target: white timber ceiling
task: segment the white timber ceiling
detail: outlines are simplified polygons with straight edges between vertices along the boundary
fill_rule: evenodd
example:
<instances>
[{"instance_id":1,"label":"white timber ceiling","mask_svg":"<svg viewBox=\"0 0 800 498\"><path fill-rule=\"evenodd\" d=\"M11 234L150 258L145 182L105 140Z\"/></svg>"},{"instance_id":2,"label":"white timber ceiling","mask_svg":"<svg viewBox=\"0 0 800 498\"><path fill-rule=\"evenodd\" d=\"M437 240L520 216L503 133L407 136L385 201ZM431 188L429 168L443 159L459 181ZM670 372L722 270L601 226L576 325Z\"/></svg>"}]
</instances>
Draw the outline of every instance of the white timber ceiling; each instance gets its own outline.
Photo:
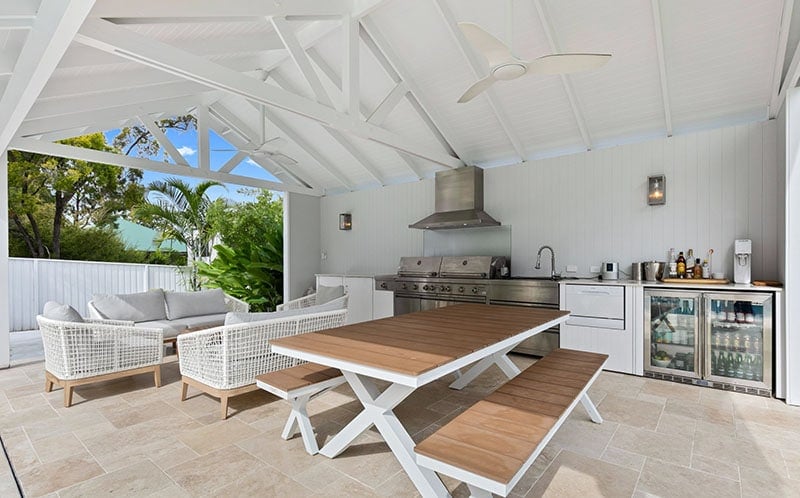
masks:
<instances>
[{"instance_id":1,"label":"white timber ceiling","mask_svg":"<svg viewBox=\"0 0 800 498\"><path fill-rule=\"evenodd\" d=\"M791 0L477 0L295 0L288 2L249 0L71 0L2 0L0 14L0 150L10 148L70 156L171 173L315 195L324 195L416 180L465 164L493 167L719 126L776 117L788 88L796 86L800 75L800 11ZM242 177L232 165L210 165L207 140L199 139L199 166L190 168L181 157L165 164L140 159L83 153L53 142L64 138L187 113L197 115L200 131L212 130L247 155L278 179L274 182ZM527 60L557 52L596 52L614 55L601 69L567 76L528 75L512 81L502 81L467 104L456 103L463 91L488 71L486 61L467 44L455 23L472 21L511 45L516 56ZM261 144L262 105L267 115L266 136L284 138L280 151L297 162L289 165L247 152Z\"/></svg>"}]
</instances>

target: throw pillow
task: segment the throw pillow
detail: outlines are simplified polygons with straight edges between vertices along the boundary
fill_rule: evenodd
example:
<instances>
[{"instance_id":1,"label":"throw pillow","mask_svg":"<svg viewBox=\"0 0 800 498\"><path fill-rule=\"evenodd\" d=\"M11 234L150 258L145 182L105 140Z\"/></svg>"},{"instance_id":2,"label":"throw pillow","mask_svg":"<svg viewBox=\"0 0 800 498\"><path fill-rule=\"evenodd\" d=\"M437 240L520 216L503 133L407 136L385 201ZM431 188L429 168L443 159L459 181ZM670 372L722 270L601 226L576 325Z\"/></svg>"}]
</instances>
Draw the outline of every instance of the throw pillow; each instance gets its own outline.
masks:
<instances>
[{"instance_id":1,"label":"throw pillow","mask_svg":"<svg viewBox=\"0 0 800 498\"><path fill-rule=\"evenodd\" d=\"M164 292L161 288L139 293L110 295L102 294L95 294L92 299L92 304L101 314L105 318L138 322L145 321L162 320L167 318L164 302Z\"/></svg>"},{"instance_id":2,"label":"throw pillow","mask_svg":"<svg viewBox=\"0 0 800 498\"><path fill-rule=\"evenodd\" d=\"M49 301L44 304L42 315L48 319L67 322L76 322L81 323L85 321L78 312L74 308L69 305L60 303L53 301Z\"/></svg>"},{"instance_id":3,"label":"throw pillow","mask_svg":"<svg viewBox=\"0 0 800 498\"><path fill-rule=\"evenodd\" d=\"M317 290L317 296L316 294L315 304L318 305L326 303L332 300L340 297L344 295L344 290L343 286L328 287L320 285Z\"/></svg>"},{"instance_id":4,"label":"throw pillow","mask_svg":"<svg viewBox=\"0 0 800 498\"><path fill-rule=\"evenodd\" d=\"M208 290L195 292L172 292L168 291L165 293L166 307L166 311L168 319L173 320L185 317L226 313L227 309L225 304L224 293L221 289L212 289Z\"/></svg>"}]
</instances>

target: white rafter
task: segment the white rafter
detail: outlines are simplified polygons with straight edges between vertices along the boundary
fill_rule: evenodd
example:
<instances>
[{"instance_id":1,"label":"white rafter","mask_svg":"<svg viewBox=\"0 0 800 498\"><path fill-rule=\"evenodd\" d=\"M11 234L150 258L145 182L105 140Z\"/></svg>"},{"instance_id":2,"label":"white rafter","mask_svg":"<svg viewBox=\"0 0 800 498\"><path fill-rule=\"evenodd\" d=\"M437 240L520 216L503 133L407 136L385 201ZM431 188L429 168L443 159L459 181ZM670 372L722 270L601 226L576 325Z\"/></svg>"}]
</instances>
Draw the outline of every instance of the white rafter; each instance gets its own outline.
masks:
<instances>
[{"instance_id":1,"label":"white rafter","mask_svg":"<svg viewBox=\"0 0 800 498\"><path fill-rule=\"evenodd\" d=\"M340 77L326 61L322 57L317 50L312 48L306 52L310 58L319 69L337 89L341 92L342 88L342 82ZM401 160L407 165L410 170L418 179L422 179L422 173L412 159L403 154L402 152L396 151ZM363 102L359 102L360 115L365 119L369 115L369 111ZM380 126L383 123L372 123Z\"/></svg>"},{"instance_id":2,"label":"white rafter","mask_svg":"<svg viewBox=\"0 0 800 498\"><path fill-rule=\"evenodd\" d=\"M467 61L475 79L485 77L485 63L476 54L458 27L456 19L449 7L446 0L433 0L448 30ZM489 88L484 93L491 108L500 125L521 161L525 161L527 157L523 144L511 126L510 121L505 112L500 105L493 88Z\"/></svg>"},{"instance_id":3,"label":"white rafter","mask_svg":"<svg viewBox=\"0 0 800 498\"><path fill-rule=\"evenodd\" d=\"M195 112L198 143L198 166L201 170L210 171L209 127L209 119L208 108L203 105L197 107Z\"/></svg>"},{"instance_id":4,"label":"white rafter","mask_svg":"<svg viewBox=\"0 0 800 498\"><path fill-rule=\"evenodd\" d=\"M786 97L788 90L796 86L800 77L800 43L799 41L795 48L791 62L784 79L774 107L780 109Z\"/></svg>"},{"instance_id":5,"label":"white rafter","mask_svg":"<svg viewBox=\"0 0 800 498\"><path fill-rule=\"evenodd\" d=\"M44 0L40 6L34 25L21 51L10 80L0 101L0 115L3 119L0 123L0 151L4 151L29 111L81 25L94 4L94 0L75 0L68 2L53 0Z\"/></svg>"},{"instance_id":6,"label":"white rafter","mask_svg":"<svg viewBox=\"0 0 800 498\"><path fill-rule=\"evenodd\" d=\"M292 59L300 71L311 88L317 102L325 105L329 107L333 107L332 101L323 86L318 76L315 72L306 54L304 49L299 42L293 30L287 21L281 18L273 17L271 20L273 26L283 42Z\"/></svg>"},{"instance_id":7,"label":"white rafter","mask_svg":"<svg viewBox=\"0 0 800 498\"><path fill-rule=\"evenodd\" d=\"M592 147L592 140L587 125L570 80L568 75L559 75L563 87L569 102L585 147L590 150ZM533 0L536 9L544 32L548 41L549 47L552 53L561 53L560 47L552 26L552 24L545 10L541 0Z\"/></svg>"},{"instance_id":8,"label":"white rafter","mask_svg":"<svg viewBox=\"0 0 800 498\"><path fill-rule=\"evenodd\" d=\"M229 173L237 166L247 157L248 157L246 153L241 151L237 151L228 161L226 161L218 171L221 173Z\"/></svg>"},{"instance_id":9,"label":"white rafter","mask_svg":"<svg viewBox=\"0 0 800 498\"><path fill-rule=\"evenodd\" d=\"M342 89L347 115L358 117L360 114L360 65L359 38L360 24L358 19L350 16L344 16L342 19L342 28L344 41L343 46L344 53L343 54Z\"/></svg>"},{"instance_id":10,"label":"white rafter","mask_svg":"<svg viewBox=\"0 0 800 498\"><path fill-rule=\"evenodd\" d=\"M33 25L33 18L0 18L0 30L24 30L31 29Z\"/></svg>"},{"instance_id":11,"label":"white rafter","mask_svg":"<svg viewBox=\"0 0 800 498\"><path fill-rule=\"evenodd\" d=\"M154 137L156 141L166 152L173 160L177 164L185 166L189 166L187 161L161 129L156 122L145 116L139 116L139 121L143 124L150 134Z\"/></svg>"},{"instance_id":12,"label":"white rafter","mask_svg":"<svg viewBox=\"0 0 800 498\"><path fill-rule=\"evenodd\" d=\"M299 15L323 15L340 16L351 11L353 3L349 0L293 0L285 1L243 0L168 0L101 0L91 12L91 17L119 19L144 19L153 18L156 12L159 18L174 18L176 22L193 22L197 19L251 18L260 17Z\"/></svg>"},{"instance_id":13,"label":"white rafter","mask_svg":"<svg viewBox=\"0 0 800 498\"><path fill-rule=\"evenodd\" d=\"M656 45L661 87L661 93L665 116L665 120L667 136L671 137L673 134L670 100L668 88L668 84L664 51L662 27L660 4L660 0L651 0Z\"/></svg>"},{"instance_id":14,"label":"white rafter","mask_svg":"<svg viewBox=\"0 0 800 498\"><path fill-rule=\"evenodd\" d=\"M189 167L118 154L25 138L16 138L11 144L9 148L29 152L93 162L151 171L173 175L212 180L216 181L272 190L294 192L309 195L321 195L320 191L312 189L230 174L222 173L215 171L201 171L196 168Z\"/></svg>"},{"instance_id":15,"label":"white rafter","mask_svg":"<svg viewBox=\"0 0 800 498\"><path fill-rule=\"evenodd\" d=\"M401 81L391 90L376 108L369 116L366 121L376 125L381 125L388 115L399 103L406 95L409 91L407 83Z\"/></svg>"},{"instance_id":16,"label":"white rafter","mask_svg":"<svg viewBox=\"0 0 800 498\"><path fill-rule=\"evenodd\" d=\"M776 56L773 68L772 82L770 91L769 112L770 119L775 118L780 110L779 97L787 48L792 15L794 3L794 0L784 0Z\"/></svg>"},{"instance_id":17,"label":"white rafter","mask_svg":"<svg viewBox=\"0 0 800 498\"><path fill-rule=\"evenodd\" d=\"M448 129L443 119L438 113L433 103L428 100L393 50L375 23L369 18L363 18L361 36L362 40L395 83L402 81L409 87L410 93L406 97L437 139L448 152L461 158L466 162L469 162L460 149L454 145L454 133Z\"/></svg>"},{"instance_id":18,"label":"white rafter","mask_svg":"<svg viewBox=\"0 0 800 498\"><path fill-rule=\"evenodd\" d=\"M460 166L464 164L458 159L421 146L379 127L357 120L318 103L269 85L201 58L176 49L102 20L87 20L76 38L80 42L108 52L114 52L123 57L143 63L206 85L250 100L286 110L321 123L326 126L396 149L432 162L449 166Z\"/></svg>"}]
</instances>

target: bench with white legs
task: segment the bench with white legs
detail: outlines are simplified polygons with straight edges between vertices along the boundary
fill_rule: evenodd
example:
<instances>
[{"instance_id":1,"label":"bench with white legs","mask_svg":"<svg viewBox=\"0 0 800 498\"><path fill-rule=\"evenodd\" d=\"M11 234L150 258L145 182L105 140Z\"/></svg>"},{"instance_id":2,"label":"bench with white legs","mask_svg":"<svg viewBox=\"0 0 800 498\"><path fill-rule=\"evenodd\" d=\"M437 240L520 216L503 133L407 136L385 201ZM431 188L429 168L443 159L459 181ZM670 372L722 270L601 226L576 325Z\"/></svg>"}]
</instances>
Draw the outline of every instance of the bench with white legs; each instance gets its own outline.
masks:
<instances>
[{"instance_id":1,"label":"bench with white legs","mask_svg":"<svg viewBox=\"0 0 800 498\"><path fill-rule=\"evenodd\" d=\"M256 386L291 402L292 410L282 433L283 439L288 440L295 434L295 427L298 426L307 452L312 455L320 451L307 412L307 403L313 397L344 383L345 379L341 372L337 369L311 363L305 363L296 366L256 376Z\"/></svg>"},{"instance_id":2,"label":"bench with white legs","mask_svg":"<svg viewBox=\"0 0 800 498\"><path fill-rule=\"evenodd\" d=\"M602 419L587 393L608 359L607 355L563 349L556 349L441 428L415 447L417 463L421 466L455 478L467 484L473 497L490 497L491 493L507 496L534 461L580 400L594 423L602 423Z\"/></svg>"}]
</instances>

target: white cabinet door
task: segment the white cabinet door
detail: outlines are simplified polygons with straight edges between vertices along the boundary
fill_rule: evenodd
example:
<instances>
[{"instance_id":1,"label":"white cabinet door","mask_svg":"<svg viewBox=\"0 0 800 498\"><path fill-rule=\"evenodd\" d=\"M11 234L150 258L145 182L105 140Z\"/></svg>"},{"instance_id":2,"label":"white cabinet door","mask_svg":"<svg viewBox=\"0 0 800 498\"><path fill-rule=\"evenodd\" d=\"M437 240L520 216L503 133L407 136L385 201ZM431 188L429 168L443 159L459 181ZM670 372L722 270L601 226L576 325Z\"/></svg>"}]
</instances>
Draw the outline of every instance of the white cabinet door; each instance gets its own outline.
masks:
<instances>
[{"instance_id":1,"label":"white cabinet door","mask_svg":"<svg viewBox=\"0 0 800 498\"><path fill-rule=\"evenodd\" d=\"M348 323L356 323L371 320L373 316L373 293L374 279L363 277L344 277L344 283L345 291L349 294L348 307L349 311L348 316Z\"/></svg>"},{"instance_id":2,"label":"white cabinet door","mask_svg":"<svg viewBox=\"0 0 800 498\"><path fill-rule=\"evenodd\" d=\"M385 291L375 290L373 294L373 311L372 318L375 319L390 317L394 314L393 304L394 298L394 293L390 291Z\"/></svg>"},{"instance_id":3,"label":"white cabinet door","mask_svg":"<svg viewBox=\"0 0 800 498\"><path fill-rule=\"evenodd\" d=\"M317 287L321 286L320 285L328 287L334 287L343 285L343 276L335 276L321 275L317 277Z\"/></svg>"}]
</instances>

